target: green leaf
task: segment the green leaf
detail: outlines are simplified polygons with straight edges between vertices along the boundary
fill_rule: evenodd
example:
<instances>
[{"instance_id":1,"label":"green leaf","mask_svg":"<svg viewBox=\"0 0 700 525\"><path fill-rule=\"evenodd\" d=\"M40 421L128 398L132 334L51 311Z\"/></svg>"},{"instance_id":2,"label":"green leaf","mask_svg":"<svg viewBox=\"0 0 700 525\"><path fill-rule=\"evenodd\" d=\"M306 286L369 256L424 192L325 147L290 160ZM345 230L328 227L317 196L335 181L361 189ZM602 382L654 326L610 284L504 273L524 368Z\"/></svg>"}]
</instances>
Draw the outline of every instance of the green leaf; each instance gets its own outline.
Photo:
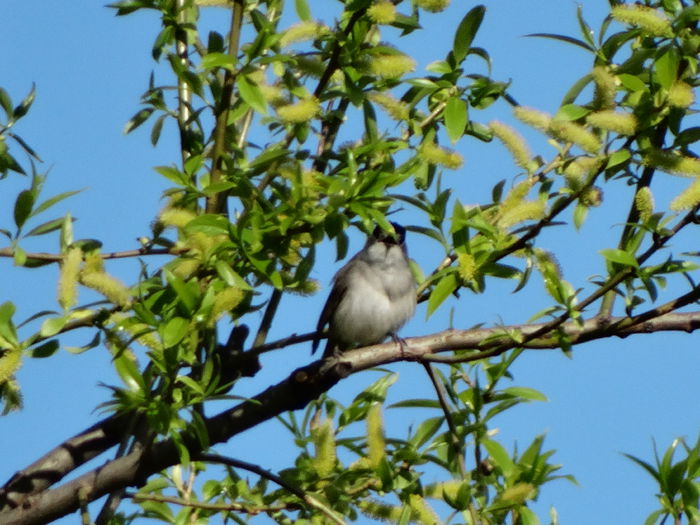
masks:
<instances>
[{"instance_id":1,"label":"green leaf","mask_svg":"<svg viewBox=\"0 0 700 525\"><path fill-rule=\"evenodd\" d=\"M12 317L15 312L15 305L11 302L4 302L0 307L0 335L5 339L12 344L17 344L17 336L15 328L12 322Z\"/></svg>"},{"instance_id":2,"label":"green leaf","mask_svg":"<svg viewBox=\"0 0 700 525\"><path fill-rule=\"evenodd\" d=\"M101 333L97 332L89 343L80 347L70 346L65 347L65 350L73 354L79 354L96 347L100 344L101 338Z\"/></svg>"},{"instance_id":3,"label":"green leaf","mask_svg":"<svg viewBox=\"0 0 700 525\"><path fill-rule=\"evenodd\" d=\"M27 237L32 236L37 236L49 233L58 230L63 226L64 218L63 217L48 221L39 225L35 227L26 234Z\"/></svg>"},{"instance_id":4,"label":"green leaf","mask_svg":"<svg viewBox=\"0 0 700 525\"><path fill-rule=\"evenodd\" d=\"M18 196L15 202L14 209L14 220L17 227L21 229L25 222L30 217L35 200L35 195L33 191L29 190L23 190Z\"/></svg>"},{"instance_id":5,"label":"green leaf","mask_svg":"<svg viewBox=\"0 0 700 525\"><path fill-rule=\"evenodd\" d=\"M595 54L595 49L590 45L585 42L575 38L569 36L557 34L549 33L531 33L524 36L531 37L538 37L556 40L572 44Z\"/></svg>"},{"instance_id":6,"label":"green leaf","mask_svg":"<svg viewBox=\"0 0 700 525\"><path fill-rule=\"evenodd\" d=\"M535 389L527 387L507 387L502 392L509 394L531 401L548 401L548 398L541 392Z\"/></svg>"},{"instance_id":7,"label":"green leaf","mask_svg":"<svg viewBox=\"0 0 700 525\"><path fill-rule=\"evenodd\" d=\"M227 262L220 260L216 260L215 266L218 274L228 286L239 288L243 290L252 290L252 287L236 272L233 269Z\"/></svg>"},{"instance_id":8,"label":"green leaf","mask_svg":"<svg viewBox=\"0 0 700 525\"><path fill-rule=\"evenodd\" d=\"M481 443L486 449L497 467L501 469L507 480L515 471L515 465L506 449L499 443L490 439L482 439Z\"/></svg>"},{"instance_id":9,"label":"green leaf","mask_svg":"<svg viewBox=\"0 0 700 525\"><path fill-rule=\"evenodd\" d=\"M409 442L414 448L419 448L437 433L444 421L444 417L443 416L426 419L420 424L415 433L409 440Z\"/></svg>"},{"instance_id":10,"label":"green leaf","mask_svg":"<svg viewBox=\"0 0 700 525\"><path fill-rule=\"evenodd\" d=\"M631 153L626 149L622 150L619 150L612 153L609 157L606 166L606 170L611 168L619 165L625 162L631 158Z\"/></svg>"},{"instance_id":11,"label":"green leaf","mask_svg":"<svg viewBox=\"0 0 700 525\"><path fill-rule=\"evenodd\" d=\"M481 24L485 14L486 8L482 5L477 5L466 14L460 23L456 31L452 50L455 60L458 64L462 62L467 55L476 34Z\"/></svg>"},{"instance_id":12,"label":"green leaf","mask_svg":"<svg viewBox=\"0 0 700 525\"><path fill-rule=\"evenodd\" d=\"M146 387L143 377L138 369L135 361L129 351L122 351L115 357L114 362L115 369L125 385L132 391L139 391L146 392Z\"/></svg>"},{"instance_id":13,"label":"green leaf","mask_svg":"<svg viewBox=\"0 0 700 525\"><path fill-rule=\"evenodd\" d=\"M580 119L590 113L590 109L574 104L567 104L559 108L559 109L554 117L556 119L571 121L575 121Z\"/></svg>"},{"instance_id":14,"label":"green leaf","mask_svg":"<svg viewBox=\"0 0 700 525\"><path fill-rule=\"evenodd\" d=\"M39 334L43 337L50 337L60 332L64 327L68 321L68 317L62 316L61 317L57 317L45 319L41 326Z\"/></svg>"},{"instance_id":15,"label":"green leaf","mask_svg":"<svg viewBox=\"0 0 700 525\"><path fill-rule=\"evenodd\" d=\"M0 87L0 107L2 107L8 118L12 115L12 101L9 95L6 90Z\"/></svg>"},{"instance_id":16,"label":"green leaf","mask_svg":"<svg viewBox=\"0 0 700 525\"><path fill-rule=\"evenodd\" d=\"M179 185L189 185L189 179L186 174L174 167L168 166L155 166L154 170L163 176Z\"/></svg>"},{"instance_id":17,"label":"green leaf","mask_svg":"<svg viewBox=\"0 0 700 525\"><path fill-rule=\"evenodd\" d=\"M165 347L168 348L177 345L187 334L190 326L188 320L181 317L176 317L169 320L166 324L161 326L159 331Z\"/></svg>"},{"instance_id":18,"label":"green leaf","mask_svg":"<svg viewBox=\"0 0 700 525\"><path fill-rule=\"evenodd\" d=\"M444 120L448 136L453 143L456 143L464 134L468 118L466 102L457 97L450 97L447 102L444 111Z\"/></svg>"},{"instance_id":19,"label":"green leaf","mask_svg":"<svg viewBox=\"0 0 700 525\"><path fill-rule=\"evenodd\" d=\"M669 47L667 51L658 58L655 62L656 77L663 88L668 89L676 82L680 60L678 52L675 47Z\"/></svg>"},{"instance_id":20,"label":"green leaf","mask_svg":"<svg viewBox=\"0 0 700 525\"><path fill-rule=\"evenodd\" d=\"M441 279L432 291L429 298L426 317L429 317L440 305L451 294L460 286L455 272L452 272Z\"/></svg>"},{"instance_id":21,"label":"green leaf","mask_svg":"<svg viewBox=\"0 0 700 525\"><path fill-rule=\"evenodd\" d=\"M199 301L199 298L192 288L183 280L168 270L164 271L166 279L190 314L197 310L196 309Z\"/></svg>"},{"instance_id":22,"label":"green leaf","mask_svg":"<svg viewBox=\"0 0 700 525\"><path fill-rule=\"evenodd\" d=\"M137 128L147 120L151 115L154 111L154 108L144 108L136 113L127 123L124 128L124 134L128 134Z\"/></svg>"},{"instance_id":23,"label":"green leaf","mask_svg":"<svg viewBox=\"0 0 700 525\"><path fill-rule=\"evenodd\" d=\"M518 509L519 522L523 525L541 525L540 521L536 514L529 508L524 506L519 506Z\"/></svg>"},{"instance_id":24,"label":"green leaf","mask_svg":"<svg viewBox=\"0 0 700 525\"><path fill-rule=\"evenodd\" d=\"M312 21L312 16L307 0L295 0L295 8L298 16L300 20L305 21Z\"/></svg>"},{"instance_id":25,"label":"green leaf","mask_svg":"<svg viewBox=\"0 0 700 525\"><path fill-rule=\"evenodd\" d=\"M52 206L65 199L70 197L83 191L84 190L75 190L73 191L64 192L48 199L43 202L37 206L34 210L32 214L33 216L38 214L46 210Z\"/></svg>"},{"instance_id":26,"label":"green leaf","mask_svg":"<svg viewBox=\"0 0 700 525\"><path fill-rule=\"evenodd\" d=\"M38 358L44 358L49 357L55 353L60 347L59 340L53 339L42 344L36 347L30 349L30 353L31 357Z\"/></svg>"},{"instance_id":27,"label":"green leaf","mask_svg":"<svg viewBox=\"0 0 700 525\"><path fill-rule=\"evenodd\" d=\"M159 140L161 133L165 120L169 115L167 114L163 114L158 117L154 123L151 130L150 139L152 145L156 146Z\"/></svg>"},{"instance_id":28,"label":"green leaf","mask_svg":"<svg viewBox=\"0 0 700 525\"><path fill-rule=\"evenodd\" d=\"M639 266L637 261L635 257L631 254L623 250L619 249L603 249L598 252L605 257L609 261L627 266L638 268Z\"/></svg>"},{"instance_id":29,"label":"green leaf","mask_svg":"<svg viewBox=\"0 0 700 525\"><path fill-rule=\"evenodd\" d=\"M239 75L237 78L237 83L240 95L247 104L257 112L263 114L268 114L267 103L262 92L257 85L257 84L251 81L244 75Z\"/></svg>"},{"instance_id":30,"label":"green leaf","mask_svg":"<svg viewBox=\"0 0 700 525\"><path fill-rule=\"evenodd\" d=\"M201 67L205 70L213 69L221 67L232 70L236 62L236 58L228 54L219 52L212 52L204 56L201 61Z\"/></svg>"},{"instance_id":31,"label":"green leaf","mask_svg":"<svg viewBox=\"0 0 700 525\"><path fill-rule=\"evenodd\" d=\"M228 235L230 223L224 216L216 214L206 214L198 216L186 225L185 230L186 232L191 233L198 232L213 236L216 235Z\"/></svg>"},{"instance_id":32,"label":"green leaf","mask_svg":"<svg viewBox=\"0 0 700 525\"><path fill-rule=\"evenodd\" d=\"M22 101L18 106L14 108L13 113L13 119L15 120L19 119L25 115L28 111L35 99L36 92L35 89L35 85L33 85L29 93Z\"/></svg>"}]
</instances>

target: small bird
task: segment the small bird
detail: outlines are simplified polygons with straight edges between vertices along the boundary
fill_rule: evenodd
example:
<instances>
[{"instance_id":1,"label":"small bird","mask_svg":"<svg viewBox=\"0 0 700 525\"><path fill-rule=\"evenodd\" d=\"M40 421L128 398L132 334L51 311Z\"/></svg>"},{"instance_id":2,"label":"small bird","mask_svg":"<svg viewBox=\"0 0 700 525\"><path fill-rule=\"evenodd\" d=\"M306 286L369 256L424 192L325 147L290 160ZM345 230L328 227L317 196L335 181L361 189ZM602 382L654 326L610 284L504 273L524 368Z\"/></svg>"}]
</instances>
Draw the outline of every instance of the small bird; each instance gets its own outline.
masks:
<instances>
[{"instance_id":1,"label":"small bird","mask_svg":"<svg viewBox=\"0 0 700 525\"><path fill-rule=\"evenodd\" d=\"M414 315L416 304L416 282L410 269L405 240L405 228L393 222L394 234L388 233L377 227L367 241L364 247L337 272L333 279L333 287L317 323L317 337L312 344L312 354L318 348L321 331L328 325L328 341L323 357L330 357L356 346L364 346L378 343L390 336L397 340L396 331Z\"/></svg>"}]
</instances>

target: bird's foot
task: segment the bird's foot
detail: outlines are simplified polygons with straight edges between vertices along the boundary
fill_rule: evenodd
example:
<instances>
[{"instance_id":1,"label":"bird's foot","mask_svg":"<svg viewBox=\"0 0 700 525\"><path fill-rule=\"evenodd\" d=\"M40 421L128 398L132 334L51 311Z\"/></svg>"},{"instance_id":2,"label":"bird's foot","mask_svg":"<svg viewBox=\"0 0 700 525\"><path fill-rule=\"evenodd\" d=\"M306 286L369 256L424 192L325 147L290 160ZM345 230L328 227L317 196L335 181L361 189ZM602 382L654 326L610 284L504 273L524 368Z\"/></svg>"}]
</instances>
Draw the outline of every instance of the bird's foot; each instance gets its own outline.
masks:
<instances>
[{"instance_id":1,"label":"bird's foot","mask_svg":"<svg viewBox=\"0 0 700 525\"><path fill-rule=\"evenodd\" d=\"M400 353L402 358L405 358L406 356L405 350L407 346L407 344L405 340L397 335L397 334L392 332L390 335L392 339L395 343L399 345Z\"/></svg>"}]
</instances>

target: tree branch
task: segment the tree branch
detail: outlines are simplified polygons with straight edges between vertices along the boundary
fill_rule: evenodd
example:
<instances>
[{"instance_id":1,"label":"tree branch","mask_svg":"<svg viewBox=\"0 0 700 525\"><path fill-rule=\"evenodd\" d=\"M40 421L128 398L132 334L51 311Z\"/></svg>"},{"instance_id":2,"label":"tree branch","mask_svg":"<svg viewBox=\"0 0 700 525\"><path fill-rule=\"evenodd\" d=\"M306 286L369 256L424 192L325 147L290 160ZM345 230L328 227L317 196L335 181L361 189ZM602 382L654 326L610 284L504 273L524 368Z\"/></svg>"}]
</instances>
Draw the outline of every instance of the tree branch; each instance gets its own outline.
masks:
<instances>
[{"instance_id":1,"label":"tree branch","mask_svg":"<svg viewBox=\"0 0 700 525\"><path fill-rule=\"evenodd\" d=\"M510 335L516 332L526 337L542 329L548 323L468 330L450 330L422 337L410 338L403 350L392 342L350 351L337 358L314 362L292 372L288 378L251 399L206 420L210 444L220 443L282 413L302 408L328 390L344 377L368 369L403 360L436 360L434 354L454 350L473 350L462 353L450 361L466 362L501 354L513 348L524 346L531 349L554 349L559 347L559 337L533 339L522 345ZM11 506L0 513L0 523L28 525L43 523L75 511L80 508L79 489L87 492L91 501L119 488L142 485L148 476L181 461L177 448L172 440L167 439L156 443L146 451L139 450L108 462L104 465L56 488L28 496L28 490L17 490L54 474L48 484L54 483L69 471L117 443L124 426L118 416L102 422L58 447L32 466L16 474L5 487L3 494ZM558 328L572 345L612 336L625 337L635 334L668 331L692 332L700 328L700 312L656 314L697 300L700 291L693 290L680 298L635 317L596 317L580 323L568 322ZM198 454L201 446L197 440L185 434L181 438L193 454ZM57 477L53 464L63 469L62 475ZM45 468L36 468L42 461Z\"/></svg>"}]
</instances>

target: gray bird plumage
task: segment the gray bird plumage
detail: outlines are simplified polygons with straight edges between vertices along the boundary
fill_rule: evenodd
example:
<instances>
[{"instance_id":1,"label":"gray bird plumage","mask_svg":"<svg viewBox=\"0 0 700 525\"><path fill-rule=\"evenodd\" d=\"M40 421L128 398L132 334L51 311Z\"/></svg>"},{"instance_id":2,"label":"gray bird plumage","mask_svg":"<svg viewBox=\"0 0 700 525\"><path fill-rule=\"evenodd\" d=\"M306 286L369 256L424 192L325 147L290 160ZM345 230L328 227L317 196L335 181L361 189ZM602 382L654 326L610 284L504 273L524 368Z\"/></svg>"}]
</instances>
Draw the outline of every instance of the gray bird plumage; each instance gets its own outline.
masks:
<instances>
[{"instance_id":1,"label":"gray bird plumage","mask_svg":"<svg viewBox=\"0 0 700 525\"><path fill-rule=\"evenodd\" d=\"M405 228L392 222L396 234L387 233L377 227L364 246L333 278L333 287L317 324L318 335L328 324L328 342L323 356L328 357L353 347L379 343L389 336L396 337L396 331L413 316L416 305L416 291L415 280L409 266L405 240ZM312 353L318 348L319 341L318 337L312 344Z\"/></svg>"}]
</instances>

